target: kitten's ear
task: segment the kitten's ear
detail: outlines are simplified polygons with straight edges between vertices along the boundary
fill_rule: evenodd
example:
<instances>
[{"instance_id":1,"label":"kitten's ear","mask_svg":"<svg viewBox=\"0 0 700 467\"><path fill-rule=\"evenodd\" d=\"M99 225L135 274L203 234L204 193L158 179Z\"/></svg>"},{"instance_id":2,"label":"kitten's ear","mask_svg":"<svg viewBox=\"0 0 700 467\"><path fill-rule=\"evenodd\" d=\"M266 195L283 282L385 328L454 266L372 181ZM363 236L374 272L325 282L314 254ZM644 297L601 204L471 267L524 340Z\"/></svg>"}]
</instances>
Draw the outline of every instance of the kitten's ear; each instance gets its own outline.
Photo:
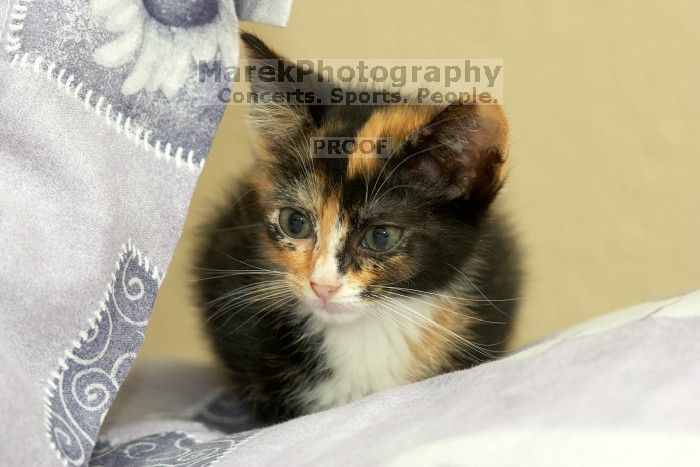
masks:
<instances>
[{"instance_id":1,"label":"kitten's ear","mask_svg":"<svg viewBox=\"0 0 700 467\"><path fill-rule=\"evenodd\" d=\"M259 38L253 34L242 31L240 36L245 46L248 58L255 60L277 60L284 58L270 48Z\"/></svg>"},{"instance_id":2,"label":"kitten's ear","mask_svg":"<svg viewBox=\"0 0 700 467\"><path fill-rule=\"evenodd\" d=\"M322 111L321 106L306 104L300 94L312 90L320 79L318 75L312 74L274 51L256 36L248 33L242 33L241 38L245 48L248 61L246 65L246 76L250 78L251 93L256 101L252 104L249 116L254 131L264 138L288 138L310 125L318 126Z\"/></svg>"},{"instance_id":3,"label":"kitten's ear","mask_svg":"<svg viewBox=\"0 0 700 467\"><path fill-rule=\"evenodd\" d=\"M476 206L486 206L493 200L504 182L508 129L506 117L501 107L497 105L481 105L458 103L449 106L432 119L429 123L408 140L404 161L406 168L403 172L409 179L437 192L450 200L462 199Z\"/></svg>"}]
</instances>

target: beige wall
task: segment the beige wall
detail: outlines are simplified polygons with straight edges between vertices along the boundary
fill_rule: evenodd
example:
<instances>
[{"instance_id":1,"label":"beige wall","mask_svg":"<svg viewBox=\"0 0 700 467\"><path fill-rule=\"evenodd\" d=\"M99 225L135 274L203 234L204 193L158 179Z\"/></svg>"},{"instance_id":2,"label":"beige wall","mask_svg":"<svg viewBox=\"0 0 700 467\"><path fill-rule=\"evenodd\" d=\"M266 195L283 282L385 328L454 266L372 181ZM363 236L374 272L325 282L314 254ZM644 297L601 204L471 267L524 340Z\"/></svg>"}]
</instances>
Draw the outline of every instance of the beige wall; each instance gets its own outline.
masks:
<instances>
[{"instance_id":1,"label":"beige wall","mask_svg":"<svg viewBox=\"0 0 700 467\"><path fill-rule=\"evenodd\" d=\"M243 24L243 28L256 33L289 56L320 58L503 58L505 78L505 106L511 120L511 178L502 198L515 220L527 251L526 271L529 277L516 334L516 344L521 344L582 320L633 303L700 287L700 164L700 27L700 2L605 1L589 2L536 1L531 3L493 0L430 1L346 1L296 0L287 29ZM188 298L188 256L194 238L192 230L230 182L251 160L242 118L245 107L229 107L197 190L182 239L160 293L144 347L144 355L199 359L208 358L196 313Z\"/></svg>"}]
</instances>

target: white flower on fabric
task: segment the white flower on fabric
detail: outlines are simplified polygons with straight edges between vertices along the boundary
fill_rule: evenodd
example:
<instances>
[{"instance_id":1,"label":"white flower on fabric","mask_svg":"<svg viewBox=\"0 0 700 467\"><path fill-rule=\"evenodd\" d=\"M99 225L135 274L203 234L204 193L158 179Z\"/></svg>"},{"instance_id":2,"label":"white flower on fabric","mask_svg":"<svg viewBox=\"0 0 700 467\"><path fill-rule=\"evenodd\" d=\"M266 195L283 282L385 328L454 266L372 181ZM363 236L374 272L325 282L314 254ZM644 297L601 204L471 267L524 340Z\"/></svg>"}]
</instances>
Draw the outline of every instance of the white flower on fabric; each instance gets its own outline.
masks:
<instances>
[{"instance_id":1,"label":"white flower on fabric","mask_svg":"<svg viewBox=\"0 0 700 467\"><path fill-rule=\"evenodd\" d=\"M238 56L237 31L237 20L233 0L90 0L92 15L105 19L104 26L109 32L120 33L119 37L95 49L93 57L98 64L109 68L120 67L135 59L133 68L120 89L124 95L131 95L143 90L153 92L160 89L168 99L176 95L187 79L192 69L191 64L213 60L218 50L224 66L235 66Z\"/></svg>"}]
</instances>

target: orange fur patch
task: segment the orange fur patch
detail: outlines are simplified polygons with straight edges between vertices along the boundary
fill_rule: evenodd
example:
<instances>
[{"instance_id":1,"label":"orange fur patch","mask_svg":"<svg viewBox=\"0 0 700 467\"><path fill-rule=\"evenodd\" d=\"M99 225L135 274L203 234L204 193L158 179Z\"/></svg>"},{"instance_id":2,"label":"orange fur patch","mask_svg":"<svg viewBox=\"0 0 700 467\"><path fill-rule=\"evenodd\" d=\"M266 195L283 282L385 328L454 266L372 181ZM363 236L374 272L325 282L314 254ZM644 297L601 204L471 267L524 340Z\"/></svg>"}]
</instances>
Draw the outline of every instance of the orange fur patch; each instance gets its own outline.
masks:
<instances>
[{"instance_id":1,"label":"orange fur patch","mask_svg":"<svg viewBox=\"0 0 700 467\"><path fill-rule=\"evenodd\" d=\"M422 323L424 327L419 338L411 343L411 352L415 361L411 367L410 376L419 379L451 366L450 352L455 350L474 353L474 351L466 347L455 335L463 336L470 323L470 319L462 310L458 309L459 305L449 300L439 300L435 309L431 317L433 324L424 319Z\"/></svg>"},{"instance_id":2,"label":"orange fur patch","mask_svg":"<svg viewBox=\"0 0 700 467\"><path fill-rule=\"evenodd\" d=\"M501 105L481 105L476 107L476 113L478 117L480 131L475 133L474 142L480 147L493 147L497 148L503 158L503 162L497 166L497 170L495 183L502 183L506 176L508 168L509 159L507 155L508 150L507 146L508 138L508 121Z\"/></svg>"},{"instance_id":3,"label":"orange fur patch","mask_svg":"<svg viewBox=\"0 0 700 467\"><path fill-rule=\"evenodd\" d=\"M353 270L348 271L346 275L346 279L348 283L354 285L365 286L376 282L377 274L370 268L361 268L359 271Z\"/></svg>"},{"instance_id":4,"label":"orange fur patch","mask_svg":"<svg viewBox=\"0 0 700 467\"><path fill-rule=\"evenodd\" d=\"M409 135L429 122L441 109L434 106L405 105L388 107L375 112L358 132L355 138L359 141L365 140L376 141L381 137L389 138L392 151L405 140ZM359 152L359 143L354 152L350 154L348 168L348 177L353 178L365 173L370 173L379 169L380 165L378 157Z\"/></svg>"},{"instance_id":5,"label":"orange fur patch","mask_svg":"<svg viewBox=\"0 0 700 467\"><path fill-rule=\"evenodd\" d=\"M260 169L260 163L258 162L254 168L247 173L251 178L251 184L257 191L263 195L267 195L273 190L274 186L274 182L266 171Z\"/></svg>"}]
</instances>

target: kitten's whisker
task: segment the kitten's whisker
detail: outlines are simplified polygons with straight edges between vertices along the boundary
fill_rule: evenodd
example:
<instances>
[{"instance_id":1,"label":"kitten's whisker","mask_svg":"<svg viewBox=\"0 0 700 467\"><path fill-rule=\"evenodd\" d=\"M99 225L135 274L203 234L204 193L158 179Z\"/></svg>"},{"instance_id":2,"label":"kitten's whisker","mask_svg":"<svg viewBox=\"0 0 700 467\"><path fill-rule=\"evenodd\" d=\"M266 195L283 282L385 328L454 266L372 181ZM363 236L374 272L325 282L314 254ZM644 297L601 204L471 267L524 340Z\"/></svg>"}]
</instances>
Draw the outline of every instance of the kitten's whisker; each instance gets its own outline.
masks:
<instances>
[{"instance_id":1,"label":"kitten's whisker","mask_svg":"<svg viewBox=\"0 0 700 467\"><path fill-rule=\"evenodd\" d=\"M278 127L283 131L289 142L294 156L300 162L306 178L310 181L312 177L307 165L306 161L310 160L312 167L313 172L313 159L312 155L309 150L305 151L303 149L305 148L300 148L297 141L289 132L283 125ZM302 127L301 131L304 138L301 139L305 142L309 140L308 139L305 132Z\"/></svg>"},{"instance_id":2,"label":"kitten's whisker","mask_svg":"<svg viewBox=\"0 0 700 467\"><path fill-rule=\"evenodd\" d=\"M247 266L254 269L259 270L271 271L272 270L253 265L237 258L236 258L221 250L217 249L216 251L222 254L228 258L234 261L238 262ZM284 272L282 271L274 271L277 272Z\"/></svg>"},{"instance_id":3,"label":"kitten's whisker","mask_svg":"<svg viewBox=\"0 0 700 467\"><path fill-rule=\"evenodd\" d=\"M205 322L207 324L218 321L224 317L224 316L228 316L224 321L219 327L220 328L227 324L232 316L249 306L253 304L258 300L253 297L250 297L244 301L239 302L229 303L222 307L217 309Z\"/></svg>"},{"instance_id":4,"label":"kitten's whisker","mask_svg":"<svg viewBox=\"0 0 700 467\"><path fill-rule=\"evenodd\" d=\"M275 289L271 288L269 289L255 289L257 290L247 292L240 296L231 297L224 302L218 309L220 315L231 312L240 308L243 308L252 304L259 300L263 300L272 295L283 293L283 289Z\"/></svg>"},{"instance_id":5,"label":"kitten's whisker","mask_svg":"<svg viewBox=\"0 0 700 467\"><path fill-rule=\"evenodd\" d=\"M365 180L365 196L364 205L366 206L368 205L369 185L369 175L367 171L363 171L363 176Z\"/></svg>"},{"instance_id":6,"label":"kitten's whisker","mask_svg":"<svg viewBox=\"0 0 700 467\"><path fill-rule=\"evenodd\" d=\"M283 271L274 270L253 265L230 255L223 251L217 249L216 251L223 255L232 260L240 263L257 270L271 272L269 273L284 274L288 279L292 280L298 284L303 284L302 279L291 273Z\"/></svg>"},{"instance_id":7,"label":"kitten's whisker","mask_svg":"<svg viewBox=\"0 0 700 467\"><path fill-rule=\"evenodd\" d=\"M414 157L426 152L431 151L445 145L443 144L439 144L434 146L420 150L409 155L403 158L392 170L384 179L382 183L379 187L375 193L373 188L372 199L370 205L374 204L376 196L381 190L386 183L396 171L400 167L406 162ZM375 184L376 187L376 181Z\"/></svg>"},{"instance_id":8,"label":"kitten's whisker","mask_svg":"<svg viewBox=\"0 0 700 467\"><path fill-rule=\"evenodd\" d=\"M260 288L272 287L274 285L279 286L285 282L283 279L271 279L271 280L256 282L239 287L233 290L227 292L213 299L206 302L206 305L210 305L214 304L219 301L227 299L236 295L236 294L240 294L248 290L254 289L256 290Z\"/></svg>"},{"instance_id":9,"label":"kitten's whisker","mask_svg":"<svg viewBox=\"0 0 700 467\"><path fill-rule=\"evenodd\" d=\"M464 344L490 358L497 358L497 355L492 354L492 352L499 352L492 350L485 349L480 345L466 339L462 336L458 334L430 318L419 313L407 306L393 299L386 299L389 301L422 319L426 320L434 326L440 329L464 343Z\"/></svg>"},{"instance_id":10,"label":"kitten's whisker","mask_svg":"<svg viewBox=\"0 0 700 467\"><path fill-rule=\"evenodd\" d=\"M259 199L255 201L244 205L239 208L242 212L243 211L248 208L256 205L260 203L262 200Z\"/></svg>"},{"instance_id":11,"label":"kitten's whisker","mask_svg":"<svg viewBox=\"0 0 700 467\"><path fill-rule=\"evenodd\" d=\"M239 268L234 269L212 268L200 267L196 267L196 269L201 271L208 272L218 273L235 272L239 271L242 272L264 272L271 273L288 274L281 271L276 271L270 270L266 271L259 268L257 269L237 269Z\"/></svg>"},{"instance_id":12,"label":"kitten's whisker","mask_svg":"<svg viewBox=\"0 0 700 467\"><path fill-rule=\"evenodd\" d=\"M373 310L378 312L379 316L383 318L388 318L392 322L401 327L405 330L410 332L411 330L407 324L402 322L398 318L394 317L392 312L388 312L383 310L373 309ZM454 346L453 342L444 341L450 344L451 351L455 352L460 355L464 354L463 349ZM456 369L451 359L447 358L444 358L444 362L450 367L451 371L455 371ZM422 349L424 354L429 354L429 352L426 348L425 344L422 340L418 340L417 343ZM423 375L418 374L417 377L421 377Z\"/></svg>"},{"instance_id":13,"label":"kitten's whisker","mask_svg":"<svg viewBox=\"0 0 700 467\"><path fill-rule=\"evenodd\" d=\"M494 301L488 298L485 293L483 293L479 287L461 270L453 265L449 264L449 266L459 273L483 298L495 309L508 318L511 316L505 312L493 303Z\"/></svg>"},{"instance_id":14,"label":"kitten's whisker","mask_svg":"<svg viewBox=\"0 0 700 467\"><path fill-rule=\"evenodd\" d=\"M216 232L231 231L244 229L249 228L257 227L263 225L260 223L253 223L255 224L250 224L239 226L228 227L216 229L213 229L212 232Z\"/></svg>"},{"instance_id":15,"label":"kitten's whisker","mask_svg":"<svg viewBox=\"0 0 700 467\"><path fill-rule=\"evenodd\" d=\"M376 190L378 180L380 179L389 163L392 157L398 153L400 149L404 148L407 138L405 138L402 142L397 145L389 156L384 163L376 179L371 192L374 198L375 188ZM365 205L368 206L367 199L365 200Z\"/></svg>"},{"instance_id":16,"label":"kitten's whisker","mask_svg":"<svg viewBox=\"0 0 700 467\"><path fill-rule=\"evenodd\" d=\"M271 314L275 311L280 309L286 307L296 300L298 302L299 300L292 295L288 297L283 297L278 301L273 304L263 308L256 313L256 315L261 315L253 326L255 327L259 325L261 321Z\"/></svg>"},{"instance_id":17,"label":"kitten's whisker","mask_svg":"<svg viewBox=\"0 0 700 467\"><path fill-rule=\"evenodd\" d=\"M278 293L282 291L287 292L287 288L281 285L275 284L266 284L265 286L259 287L252 287L245 290L236 290L235 293L228 293L212 301L223 301L208 318L206 321L207 323L225 314L252 304L260 298L264 298L266 294Z\"/></svg>"},{"instance_id":18,"label":"kitten's whisker","mask_svg":"<svg viewBox=\"0 0 700 467\"><path fill-rule=\"evenodd\" d=\"M249 194L257 190L255 189L257 188L251 188L247 190L242 194L237 197L237 198L229 208L234 208Z\"/></svg>"},{"instance_id":19,"label":"kitten's whisker","mask_svg":"<svg viewBox=\"0 0 700 467\"><path fill-rule=\"evenodd\" d=\"M241 294L237 294L227 297L225 304L221 306L221 309L226 311L237 308L239 306L247 306L255 301L265 299L268 295L283 292L288 292L288 288L282 285L269 285L271 286L257 288L248 290Z\"/></svg>"},{"instance_id":20,"label":"kitten's whisker","mask_svg":"<svg viewBox=\"0 0 700 467\"><path fill-rule=\"evenodd\" d=\"M252 297L242 302L238 302L222 309L222 313L219 313L219 316L225 313L230 314L219 327L220 329L227 325L232 317L242 309L261 301L275 299L286 295L290 292L287 290L281 290L265 293L264 295ZM253 315L257 314L256 310Z\"/></svg>"},{"instance_id":21,"label":"kitten's whisker","mask_svg":"<svg viewBox=\"0 0 700 467\"><path fill-rule=\"evenodd\" d=\"M283 275L281 274L275 274L267 272L233 272L229 273L221 274L213 276L192 279L189 281L193 282L197 282L217 279L229 277L243 276L268 276Z\"/></svg>"},{"instance_id":22,"label":"kitten's whisker","mask_svg":"<svg viewBox=\"0 0 700 467\"><path fill-rule=\"evenodd\" d=\"M427 329L399 312L383 306L384 310L372 307L369 312L379 317L379 319L387 319L408 333L410 333L412 330L407 323L405 323L396 317L395 314L401 315L410 322L414 323L426 331ZM428 353L424 342L420 339L418 339L417 344L423 349L423 353L427 355ZM459 349L455 349L453 343L449 342L451 350L461 354L462 353ZM445 359L452 370L455 370L454 366L449 359ZM416 342L409 341L405 334L404 337L410 344L416 344ZM372 296L374 298L380 298Z\"/></svg>"},{"instance_id":23,"label":"kitten's whisker","mask_svg":"<svg viewBox=\"0 0 700 467\"><path fill-rule=\"evenodd\" d=\"M286 275L287 273L268 271L246 270L241 270L231 269L229 270L223 269L217 270L204 271L211 274L219 274L242 275L264 275L275 276Z\"/></svg>"},{"instance_id":24,"label":"kitten's whisker","mask_svg":"<svg viewBox=\"0 0 700 467\"><path fill-rule=\"evenodd\" d=\"M372 202L374 203L378 203L382 198L393 190L395 189L406 188L417 189L417 187L413 185L403 184L405 185L400 185L394 186L385 191L378 197Z\"/></svg>"},{"instance_id":25,"label":"kitten's whisker","mask_svg":"<svg viewBox=\"0 0 700 467\"><path fill-rule=\"evenodd\" d=\"M443 298L447 298L460 301L475 302L475 303L484 302L488 303L493 302L497 302L516 301L522 299L519 297L507 299L478 299L467 297L462 297L451 295L433 292L426 291L418 289L407 288L403 287L394 287L382 285L371 285L372 288L388 289L409 292L419 294L425 294Z\"/></svg>"},{"instance_id":26,"label":"kitten's whisker","mask_svg":"<svg viewBox=\"0 0 700 467\"><path fill-rule=\"evenodd\" d=\"M465 314L458 311L448 309L429 302L418 299L415 297L407 296L391 292L386 292L397 296L401 298L408 298L421 301L423 303L454 314L463 316L471 320L482 322L490 324L499 324L504 325L508 323L495 321L486 320L470 314ZM491 347L498 347L502 345L505 340L503 340L498 342L487 344L484 343L480 344L473 343L474 345L479 346L486 348ZM487 349L492 352L504 353L505 351L494 349Z\"/></svg>"},{"instance_id":27,"label":"kitten's whisker","mask_svg":"<svg viewBox=\"0 0 700 467\"><path fill-rule=\"evenodd\" d=\"M470 314L466 314L460 311L454 310L426 301L414 296L401 294L396 292L388 291L384 291L386 293L403 298L414 300L436 308L446 312L458 315L462 315L467 317L472 320L492 324L496 324L505 325L505 322L494 321L488 320L474 316Z\"/></svg>"},{"instance_id":28,"label":"kitten's whisker","mask_svg":"<svg viewBox=\"0 0 700 467\"><path fill-rule=\"evenodd\" d=\"M431 333L438 338L450 346L451 350L458 350L473 360L481 363L483 360L457 344L444 335L438 332L435 328L431 327L424 323L419 322L407 315L401 312L399 308L393 307L386 303L379 302L378 305L383 307L393 313L397 314L425 331ZM421 317L423 316L419 315L417 316Z\"/></svg>"},{"instance_id":29,"label":"kitten's whisker","mask_svg":"<svg viewBox=\"0 0 700 467\"><path fill-rule=\"evenodd\" d=\"M387 312L388 307L384 306L382 310L373 306L370 310L371 312L375 312L382 318L387 318L393 323L400 327L408 333L412 331L408 324L403 322L394 316L394 312ZM419 340L420 346L424 347L423 343ZM400 314L398 311L396 314Z\"/></svg>"},{"instance_id":30,"label":"kitten's whisker","mask_svg":"<svg viewBox=\"0 0 700 467\"><path fill-rule=\"evenodd\" d=\"M262 314L254 326L258 325L263 317L272 312L277 308L283 304L288 302L294 299L294 297L281 296L283 297L261 309L257 310L250 316L233 330L227 333L227 335L233 334L239 330L254 318ZM279 298L276 296L274 297L268 297L267 299Z\"/></svg>"}]
</instances>

